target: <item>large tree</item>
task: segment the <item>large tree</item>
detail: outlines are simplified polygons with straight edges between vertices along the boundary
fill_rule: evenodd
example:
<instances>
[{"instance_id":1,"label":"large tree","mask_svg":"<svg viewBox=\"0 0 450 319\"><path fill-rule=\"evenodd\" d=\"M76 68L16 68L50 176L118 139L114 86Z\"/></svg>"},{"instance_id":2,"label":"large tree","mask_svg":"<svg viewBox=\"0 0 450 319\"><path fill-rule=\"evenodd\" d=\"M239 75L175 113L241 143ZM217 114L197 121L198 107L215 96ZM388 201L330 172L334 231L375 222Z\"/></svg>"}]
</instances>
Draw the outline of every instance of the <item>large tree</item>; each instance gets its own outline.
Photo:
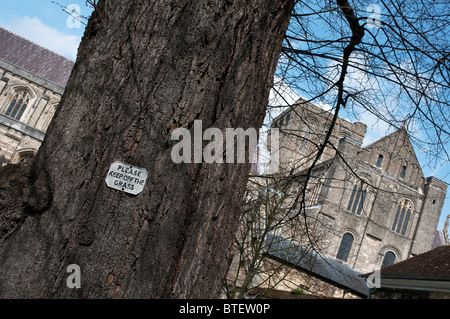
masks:
<instances>
[{"instance_id":1,"label":"large tree","mask_svg":"<svg viewBox=\"0 0 450 319\"><path fill-rule=\"evenodd\" d=\"M176 164L171 158L171 151L176 141L172 141L171 134L176 128L186 128L193 132L194 120L201 120L204 128L258 128L262 125L269 91L295 0L249 1L186 0L114 1L101 0L89 21L70 80L46 137L35 159L26 166L7 166L0 171L0 298L32 297L137 298L218 297L230 260L230 248L237 225L240 208L250 166L246 164ZM149 174L143 193L133 195L107 187L105 180L110 165L117 160L146 169ZM66 284L67 267L72 264L79 265L81 272L81 289L69 289Z\"/></svg>"}]
</instances>

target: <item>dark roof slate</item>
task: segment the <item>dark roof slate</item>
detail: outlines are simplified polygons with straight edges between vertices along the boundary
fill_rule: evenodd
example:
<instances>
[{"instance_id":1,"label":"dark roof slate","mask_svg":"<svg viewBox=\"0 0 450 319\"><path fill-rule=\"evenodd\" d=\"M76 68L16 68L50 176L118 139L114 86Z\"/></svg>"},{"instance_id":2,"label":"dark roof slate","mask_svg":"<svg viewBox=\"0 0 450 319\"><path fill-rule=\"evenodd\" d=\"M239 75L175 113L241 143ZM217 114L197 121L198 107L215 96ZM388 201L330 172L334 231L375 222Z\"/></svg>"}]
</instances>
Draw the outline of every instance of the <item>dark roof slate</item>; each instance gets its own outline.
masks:
<instances>
[{"instance_id":1,"label":"dark roof slate","mask_svg":"<svg viewBox=\"0 0 450 319\"><path fill-rule=\"evenodd\" d=\"M40 77L56 84L62 87L65 87L69 78L74 62L67 58L24 38L10 31L0 27L0 58L8 62Z\"/></svg>"}]
</instances>

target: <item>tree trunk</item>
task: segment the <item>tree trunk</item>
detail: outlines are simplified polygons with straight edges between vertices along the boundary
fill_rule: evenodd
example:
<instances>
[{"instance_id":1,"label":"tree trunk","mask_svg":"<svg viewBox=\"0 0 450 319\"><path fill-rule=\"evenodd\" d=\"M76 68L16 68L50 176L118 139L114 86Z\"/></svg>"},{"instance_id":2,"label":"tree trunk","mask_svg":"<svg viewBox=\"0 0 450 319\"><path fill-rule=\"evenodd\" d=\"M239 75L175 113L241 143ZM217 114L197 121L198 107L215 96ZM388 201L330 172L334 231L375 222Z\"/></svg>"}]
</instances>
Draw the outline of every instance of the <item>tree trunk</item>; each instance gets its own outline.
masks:
<instances>
[{"instance_id":1,"label":"tree trunk","mask_svg":"<svg viewBox=\"0 0 450 319\"><path fill-rule=\"evenodd\" d=\"M100 1L87 27L70 80L46 137L36 157L29 166L10 166L0 170L0 298L203 298L218 297L230 262L230 249L239 217L240 205L250 168L249 164L175 164L171 158L171 149L178 141L171 141L171 131L181 127L189 129L193 135L193 120L201 120L203 128L258 128L262 124L273 76L294 1L290 0L261 1L173 0L135 1L122 0L118 1ZM110 166L115 160L147 169L149 175L142 194L134 195L110 188L104 182ZM72 264L79 265L81 272L81 288L69 289L67 267Z\"/></svg>"}]
</instances>

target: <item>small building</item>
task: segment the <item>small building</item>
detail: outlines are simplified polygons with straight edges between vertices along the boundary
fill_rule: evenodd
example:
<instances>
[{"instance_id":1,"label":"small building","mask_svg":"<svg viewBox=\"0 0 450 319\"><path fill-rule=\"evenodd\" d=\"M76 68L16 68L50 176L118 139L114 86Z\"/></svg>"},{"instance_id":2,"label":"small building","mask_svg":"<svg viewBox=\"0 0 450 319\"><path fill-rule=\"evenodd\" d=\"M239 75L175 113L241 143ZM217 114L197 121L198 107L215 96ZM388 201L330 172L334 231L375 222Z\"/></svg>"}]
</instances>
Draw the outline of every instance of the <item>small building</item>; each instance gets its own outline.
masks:
<instances>
[{"instance_id":1,"label":"small building","mask_svg":"<svg viewBox=\"0 0 450 319\"><path fill-rule=\"evenodd\" d=\"M432 250L403 261L382 269L379 272L379 284L375 286L371 292L370 299L450 299L450 246L445 246L440 246Z\"/></svg>"}]
</instances>

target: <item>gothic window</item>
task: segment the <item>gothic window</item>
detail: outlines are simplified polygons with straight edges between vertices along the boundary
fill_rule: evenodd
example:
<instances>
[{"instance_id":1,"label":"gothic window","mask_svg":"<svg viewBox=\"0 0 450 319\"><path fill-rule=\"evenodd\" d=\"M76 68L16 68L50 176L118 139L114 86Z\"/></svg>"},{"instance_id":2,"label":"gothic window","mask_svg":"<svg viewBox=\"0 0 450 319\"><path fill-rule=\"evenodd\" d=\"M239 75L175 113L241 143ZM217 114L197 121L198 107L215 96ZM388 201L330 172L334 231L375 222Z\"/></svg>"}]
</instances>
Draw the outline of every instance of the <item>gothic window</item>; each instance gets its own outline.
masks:
<instances>
[{"instance_id":1,"label":"gothic window","mask_svg":"<svg viewBox=\"0 0 450 319\"><path fill-rule=\"evenodd\" d=\"M394 220L391 230L402 235L405 235L406 231L412 211L412 203L407 200L402 201L398 204L397 209Z\"/></svg>"},{"instance_id":2,"label":"gothic window","mask_svg":"<svg viewBox=\"0 0 450 319\"><path fill-rule=\"evenodd\" d=\"M343 237L342 238L341 242L336 258L345 262L347 262L351 249L354 239L353 235L349 233L345 233Z\"/></svg>"},{"instance_id":3,"label":"gothic window","mask_svg":"<svg viewBox=\"0 0 450 319\"><path fill-rule=\"evenodd\" d=\"M350 199L348 203L347 210L353 213L355 213L359 216L361 214L367 194L367 185L363 182L354 185Z\"/></svg>"},{"instance_id":4,"label":"gothic window","mask_svg":"<svg viewBox=\"0 0 450 319\"><path fill-rule=\"evenodd\" d=\"M25 111L30 99L28 92L24 91L18 91L14 96L10 104L5 113L5 115L6 115L17 120L20 120L24 112Z\"/></svg>"},{"instance_id":5,"label":"gothic window","mask_svg":"<svg viewBox=\"0 0 450 319\"><path fill-rule=\"evenodd\" d=\"M396 257L394 253L390 251L389 251L387 252L386 252L382 263L381 268L384 268L389 266L393 264L394 264Z\"/></svg>"},{"instance_id":6,"label":"gothic window","mask_svg":"<svg viewBox=\"0 0 450 319\"><path fill-rule=\"evenodd\" d=\"M403 180L406 176L407 170L407 166L405 165L403 165L400 172L400 178L403 178Z\"/></svg>"},{"instance_id":7,"label":"gothic window","mask_svg":"<svg viewBox=\"0 0 450 319\"><path fill-rule=\"evenodd\" d=\"M314 187L312 191L310 199L309 204L308 206L312 206L317 205L319 197L319 194L321 190L323 184L322 182L318 182Z\"/></svg>"},{"instance_id":8,"label":"gothic window","mask_svg":"<svg viewBox=\"0 0 450 319\"><path fill-rule=\"evenodd\" d=\"M289 111L283 119L283 124L285 124L287 126L289 122L291 114Z\"/></svg>"},{"instance_id":9,"label":"gothic window","mask_svg":"<svg viewBox=\"0 0 450 319\"><path fill-rule=\"evenodd\" d=\"M311 132L311 128L308 126L304 135L302 143L300 146L299 152L301 153L305 153L308 141L310 137Z\"/></svg>"},{"instance_id":10,"label":"gothic window","mask_svg":"<svg viewBox=\"0 0 450 319\"><path fill-rule=\"evenodd\" d=\"M383 155L380 154L377 159L376 165L377 167L381 167L382 165L383 159Z\"/></svg>"},{"instance_id":11,"label":"gothic window","mask_svg":"<svg viewBox=\"0 0 450 319\"><path fill-rule=\"evenodd\" d=\"M24 151L19 154L19 158L18 163L22 164L26 162L33 157L37 153L34 151Z\"/></svg>"},{"instance_id":12,"label":"gothic window","mask_svg":"<svg viewBox=\"0 0 450 319\"><path fill-rule=\"evenodd\" d=\"M328 130L324 130L321 135L320 138L319 143L319 147L323 145L325 142L326 137L328 133Z\"/></svg>"}]
</instances>

